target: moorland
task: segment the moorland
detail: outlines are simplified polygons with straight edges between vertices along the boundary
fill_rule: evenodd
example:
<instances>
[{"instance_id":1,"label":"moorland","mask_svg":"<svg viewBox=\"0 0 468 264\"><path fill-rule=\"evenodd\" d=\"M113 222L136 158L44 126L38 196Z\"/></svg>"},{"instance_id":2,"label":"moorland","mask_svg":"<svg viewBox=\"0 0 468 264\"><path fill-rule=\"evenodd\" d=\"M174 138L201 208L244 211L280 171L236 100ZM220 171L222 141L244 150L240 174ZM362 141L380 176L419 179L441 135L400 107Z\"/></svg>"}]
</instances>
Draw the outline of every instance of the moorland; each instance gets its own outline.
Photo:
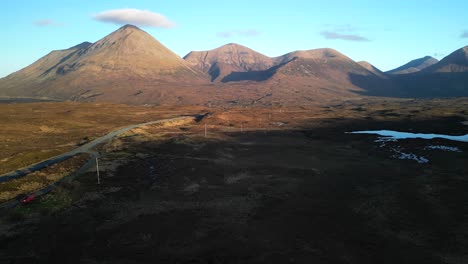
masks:
<instances>
[{"instance_id":1,"label":"moorland","mask_svg":"<svg viewBox=\"0 0 468 264\"><path fill-rule=\"evenodd\" d=\"M2 135L1 141L8 151L24 157L37 149L24 149L24 144L12 144L12 135L24 135L24 142L41 144L38 149L62 150L64 143L69 148L77 145L85 137L92 138L129 123L182 115L208 113L203 119L179 125L153 125L135 129L99 146L101 183L97 184L95 167L76 177L64 182L47 195L41 196L32 203L3 211L1 219L0 260L13 263L58 261L72 263L130 263L153 262L184 263L311 263L462 263L466 260L467 236L466 221L467 143L436 139L432 140L412 139L390 142L385 147L378 144L376 135L353 135L345 132L360 130L385 129L458 135L468 133L467 99L426 100L375 98L342 102L335 105L296 107L167 108L88 103L32 103L10 105L10 133ZM394 148L425 156L430 161L424 164L394 157ZM63 164L24 178L14 189L65 168L71 165ZM430 145L441 145L459 148L460 152L426 149ZM73 133L63 142L65 132L84 129L85 133ZM76 117L60 119L64 111ZM104 124L97 130L94 121ZM9 187L1 182L0 188Z\"/></svg>"}]
</instances>

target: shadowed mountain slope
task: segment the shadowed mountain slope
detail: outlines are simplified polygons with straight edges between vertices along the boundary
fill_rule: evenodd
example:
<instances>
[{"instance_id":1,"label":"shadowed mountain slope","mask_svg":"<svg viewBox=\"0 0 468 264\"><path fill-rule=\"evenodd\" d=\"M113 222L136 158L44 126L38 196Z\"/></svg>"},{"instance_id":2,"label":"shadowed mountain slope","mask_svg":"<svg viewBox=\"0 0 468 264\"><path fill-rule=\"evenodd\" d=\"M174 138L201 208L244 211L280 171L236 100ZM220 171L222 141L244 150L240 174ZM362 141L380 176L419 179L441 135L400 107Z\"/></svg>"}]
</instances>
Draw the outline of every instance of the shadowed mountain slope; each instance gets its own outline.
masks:
<instances>
[{"instance_id":1,"label":"shadowed mountain slope","mask_svg":"<svg viewBox=\"0 0 468 264\"><path fill-rule=\"evenodd\" d=\"M438 63L438 60L430 56L425 57L413 60L404 65L401 66L397 68L386 72L388 74L407 74L417 72L437 63Z\"/></svg>"},{"instance_id":2,"label":"shadowed mountain slope","mask_svg":"<svg viewBox=\"0 0 468 264\"><path fill-rule=\"evenodd\" d=\"M424 69L423 72L429 73L433 73L440 72L438 73L446 72L444 73L451 72L468 72L468 45L462 48L455 51L444 58L439 62Z\"/></svg>"},{"instance_id":3,"label":"shadowed mountain slope","mask_svg":"<svg viewBox=\"0 0 468 264\"><path fill-rule=\"evenodd\" d=\"M357 63L374 74L382 78L387 78L387 77L384 72L383 72L379 69L370 63L366 61L361 61Z\"/></svg>"},{"instance_id":4,"label":"shadowed mountain slope","mask_svg":"<svg viewBox=\"0 0 468 264\"><path fill-rule=\"evenodd\" d=\"M264 55L239 44L230 43L215 49L207 51L193 51L186 55L184 58L190 65L204 72L208 73L211 77L211 81L221 81L223 82L230 81L225 79L229 75L234 72L240 73L249 72L258 72L267 70L273 66L274 66L274 60ZM257 79L261 80L263 78L255 78L255 74L251 74L252 79L256 80ZM246 80L251 79L246 76Z\"/></svg>"},{"instance_id":5,"label":"shadowed mountain slope","mask_svg":"<svg viewBox=\"0 0 468 264\"><path fill-rule=\"evenodd\" d=\"M416 72L405 74L394 74L389 82L393 82L390 89L383 89L377 86L365 88L363 95L371 95L397 97L420 98L449 97L453 97L468 96L468 46L455 51L438 62ZM360 76L353 76L353 82L359 86L359 79L364 79Z\"/></svg>"},{"instance_id":6,"label":"shadowed mountain slope","mask_svg":"<svg viewBox=\"0 0 468 264\"><path fill-rule=\"evenodd\" d=\"M414 97L449 97L468 96L468 45L455 51L447 56L437 63L430 66L420 71L408 76L402 76L398 79L400 87L403 93L412 95Z\"/></svg>"},{"instance_id":7,"label":"shadowed mountain slope","mask_svg":"<svg viewBox=\"0 0 468 264\"><path fill-rule=\"evenodd\" d=\"M376 85L382 81L380 77L360 65L348 57L333 49L326 48L292 52L274 59L279 63L271 80L275 82L275 87L284 98L288 98L291 102L298 101L324 101L332 99L347 98L355 97L358 92L364 91L361 86L365 87L369 86ZM350 75L364 76L363 82L358 85L353 84Z\"/></svg>"}]
</instances>

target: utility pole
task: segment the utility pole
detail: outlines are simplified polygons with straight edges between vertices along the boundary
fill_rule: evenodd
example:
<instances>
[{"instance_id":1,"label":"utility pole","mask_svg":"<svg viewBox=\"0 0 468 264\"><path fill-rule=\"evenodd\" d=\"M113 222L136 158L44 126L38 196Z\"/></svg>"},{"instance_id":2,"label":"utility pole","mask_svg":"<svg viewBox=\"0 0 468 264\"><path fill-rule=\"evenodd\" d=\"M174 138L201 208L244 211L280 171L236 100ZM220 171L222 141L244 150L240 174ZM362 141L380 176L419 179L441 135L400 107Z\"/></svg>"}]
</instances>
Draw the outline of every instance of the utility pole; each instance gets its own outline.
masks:
<instances>
[{"instance_id":1,"label":"utility pole","mask_svg":"<svg viewBox=\"0 0 468 264\"><path fill-rule=\"evenodd\" d=\"M207 125L205 122L205 127L204 136L206 139L207 135Z\"/></svg>"},{"instance_id":2,"label":"utility pole","mask_svg":"<svg viewBox=\"0 0 468 264\"><path fill-rule=\"evenodd\" d=\"M98 162L98 158L96 155L96 165L97 177L97 181L98 185L100 184L100 180L99 167Z\"/></svg>"}]
</instances>

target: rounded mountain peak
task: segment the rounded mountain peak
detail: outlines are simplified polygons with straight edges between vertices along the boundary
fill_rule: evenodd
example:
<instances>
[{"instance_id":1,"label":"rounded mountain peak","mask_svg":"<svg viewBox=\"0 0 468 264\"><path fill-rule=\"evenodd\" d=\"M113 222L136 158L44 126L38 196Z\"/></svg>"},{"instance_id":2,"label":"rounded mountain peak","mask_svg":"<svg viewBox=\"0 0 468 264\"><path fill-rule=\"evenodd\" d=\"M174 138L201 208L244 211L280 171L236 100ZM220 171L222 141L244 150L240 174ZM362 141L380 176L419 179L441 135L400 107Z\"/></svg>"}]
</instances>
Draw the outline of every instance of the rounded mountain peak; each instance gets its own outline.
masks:
<instances>
[{"instance_id":1,"label":"rounded mountain peak","mask_svg":"<svg viewBox=\"0 0 468 264\"><path fill-rule=\"evenodd\" d=\"M212 53L215 52L227 52L225 51L232 52L239 52L243 54L244 55L249 55L247 54L254 55L258 55L265 56L245 46L235 43L229 43L209 51L207 51Z\"/></svg>"},{"instance_id":2,"label":"rounded mountain peak","mask_svg":"<svg viewBox=\"0 0 468 264\"><path fill-rule=\"evenodd\" d=\"M300 50L289 53L279 57L277 59L279 62L284 63L293 60L297 58L305 59L326 60L332 59L337 60L335 59L344 60L352 60L343 54L333 49L329 48L319 48L321 49L304 50Z\"/></svg>"},{"instance_id":3,"label":"rounded mountain peak","mask_svg":"<svg viewBox=\"0 0 468 264\"><path fill-rule=\"evenodd\" d=\"M330 48L320 48L322 49L305 50L292 52L293 55L297 57L305 58L320 59L328 58L341 57L346 57L346 56L335 50Z\"/></svg>"},{"instance_id":4,"label":"rounded mountain peak","mask_svg":"<svg viewBox=\"0 0 468 264\"><path fill-rule=\"evenodd\" d=\"M228 48L244 48L248 49L247 47L240 44L234 43L229 43L227 44L226 44L222 46L221 46L217 49Z\"/></svg>"},{"instance_id":5,"label":"rounded mountain peak","mask_svg":"<svg viewBox=\"0 0 468 264\"><path fill-rule=\"evenodd\" d=\"M264 71L274 66L274 60L271 58L255 51L247 47L234 43L230 43L220 47L206 51L193 51L186 55L184 58L190 65L210 75L212 81L218 80L222 80L227 76L236 73Z\"/></svg>"},{"instance_id":6,"label":"rounded mountain peak","mask_svg":"<svg viewBox=\"0 0 468 264\"><path fill-rule=\"evenodd\" d=\"M130 29L134 29L141 30L141 29L134 25L130 24L127 24L123 26L119 29L126 29L126 28Z\"/></svg>"},{"instance_id":7,"label":"rounded mountain peak","mask_svg":"<svg viewBox=\"0 0 468 264\"><path fill-rule=\"evenodd\" d=\"M204 71L208 71L213 65L218 64L216 65L222 64L229 65L238 71L243 70L247 71L256 70L265 70L273 65L273 61L271 58L242 45L234 43L230 43L220 47L206 51L192 51L183 58L192 65L197 67Z\"/></svg>"}]
</instances>

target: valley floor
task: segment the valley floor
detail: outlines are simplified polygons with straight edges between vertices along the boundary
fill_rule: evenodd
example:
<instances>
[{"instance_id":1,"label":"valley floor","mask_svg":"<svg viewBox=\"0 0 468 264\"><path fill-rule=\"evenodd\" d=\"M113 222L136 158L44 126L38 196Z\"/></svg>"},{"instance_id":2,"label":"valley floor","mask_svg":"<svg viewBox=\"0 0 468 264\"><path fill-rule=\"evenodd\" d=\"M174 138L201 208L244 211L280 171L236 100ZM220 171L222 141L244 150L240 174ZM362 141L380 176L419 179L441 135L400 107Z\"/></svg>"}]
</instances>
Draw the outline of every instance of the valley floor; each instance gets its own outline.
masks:
<instances>
[{"instance_id":1,"label":"valley floor","mask_svg":"<svg viewBox=\"0 0 468 264\"><path fill-rule=\"evenodd\" d=\"M427 140L415 139L387 143L384 147L375 141L376 136L345 134L350 131L380 129L448 134L468 134L468 126L461 123L468 120L468 100L423 101L403 100L388 101L377 99L373 101L357 101L307 109L260 108L256 109L208 109L212 114L199 122L177 126L154 126L137 129L99 148L103 155L101 163L101 185L96 185L96 171L90 171L63 185L34 203L3 212L0 224L0 261L7 263L55 262L70 263L463 263L468 262L468 162L468 143L447 141L442 139ZM425 164L393 157L395 148L427 157L430 162ZM426 149L430 144L460 148L460 153Z\"/></svg>"}]
</instances>

